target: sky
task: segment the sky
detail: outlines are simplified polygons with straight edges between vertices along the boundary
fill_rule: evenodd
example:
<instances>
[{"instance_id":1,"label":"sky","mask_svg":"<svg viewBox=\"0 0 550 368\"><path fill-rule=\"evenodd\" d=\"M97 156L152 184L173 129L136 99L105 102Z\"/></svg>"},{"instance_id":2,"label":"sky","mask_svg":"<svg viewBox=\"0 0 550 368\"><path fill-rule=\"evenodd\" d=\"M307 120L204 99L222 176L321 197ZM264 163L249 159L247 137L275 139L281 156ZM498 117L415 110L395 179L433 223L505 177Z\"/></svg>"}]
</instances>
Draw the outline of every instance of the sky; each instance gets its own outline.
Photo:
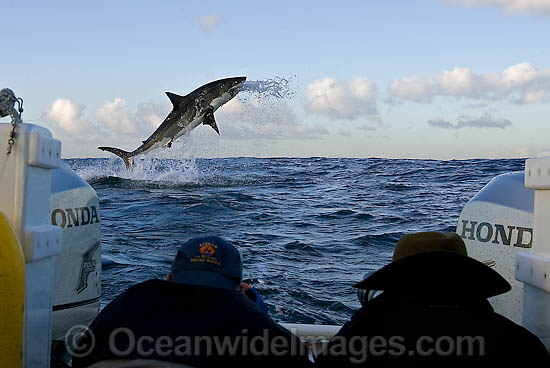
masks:
<instances>
[{"instance_id":1,"label":"sky","mask_svg":"<svg viewBox=\"0 0 550 368\"><path fill-rule=\"evenodd\" d=\"M235 76L247 76L249 80L288 80L293 95L280 99L242 93L214 113L221 133L219 137L209 126L200 126L172 147L153 153L165 157L219 157L242 156L273 157L371 157L457 159L480 158L523 158L550 154L550 0L396 0L374 1L136 1L51 1L0 0L4 47L0 61L0 88L9 87L26 102L23 121L47 127L63 144L63 157L113 157L96 147L106 145L133 151L157 128L172 108L165 91L184 95L212 80Z\"/></svg>"}]
</instances>

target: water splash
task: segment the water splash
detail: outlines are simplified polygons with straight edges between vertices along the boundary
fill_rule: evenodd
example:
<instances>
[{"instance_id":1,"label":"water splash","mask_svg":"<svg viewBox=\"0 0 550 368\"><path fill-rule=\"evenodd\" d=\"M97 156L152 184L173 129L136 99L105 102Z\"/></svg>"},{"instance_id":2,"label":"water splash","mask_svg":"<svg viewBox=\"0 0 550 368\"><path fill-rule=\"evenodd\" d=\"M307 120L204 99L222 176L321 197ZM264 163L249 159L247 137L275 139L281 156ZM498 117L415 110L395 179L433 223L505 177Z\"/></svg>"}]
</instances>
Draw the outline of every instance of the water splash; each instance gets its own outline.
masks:
<instances>
[{"instance_id":1,"label":"water splash","mask_svg":"<svg viewBox=\"0 0 550 368\"><path fill-rule=\"evenodd\" d=\"M294 97L296 93L292 87L293 82L293 78L277 77L269 79L252 81L246 81L241 88L241 93L248 93L264 99L266 98L289 99ZM246 100L248 96L242 97Z\"/></svg>"},{"instance_id":2,"label":"water splash","mask_svg":"<svg viewBox=\"0 0 550 368\"><path fill-rule=\"evenodd\" d=\"M195 158L179 160L158 158L151 155L147 155L140 159L136 159L134 170L127 170L120 159L116 158L102 160L99 164L96 160L95 165L87 165L82 163L75 168L79 176L88 181L93 181L102 178L112 177L137 181L173 184L197 184L199 179L199 171L195 163Z\"/></svg>"}]
</instances>

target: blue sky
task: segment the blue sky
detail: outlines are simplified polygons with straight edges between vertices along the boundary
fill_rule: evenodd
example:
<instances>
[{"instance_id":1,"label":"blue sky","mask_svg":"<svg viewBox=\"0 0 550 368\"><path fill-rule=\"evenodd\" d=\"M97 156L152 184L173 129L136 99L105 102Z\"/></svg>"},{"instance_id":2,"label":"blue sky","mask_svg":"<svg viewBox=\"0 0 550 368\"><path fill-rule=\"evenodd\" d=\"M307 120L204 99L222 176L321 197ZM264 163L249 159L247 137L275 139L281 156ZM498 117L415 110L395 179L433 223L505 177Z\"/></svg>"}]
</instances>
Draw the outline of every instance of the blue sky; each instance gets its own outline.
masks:
<instances>
[{"instance_id":1,"label":"blue sky","mask_svg":"<svg viewBox=\"0 0 550 368\"><path fill-rule=\"evenodd\" d=\"M258 2L254 1L151 1L38 2L1 0L3 30L10 31L0 63L0 87L10 87L25 100L24 120L48 127L63 143L64 157L105 157L96 146L109 145L132 150L150 135L171 109L164 90L184 94L213 79L242 75L252 80L289 77L295 97L282 100L253 98L233 100L215 113L222 136L218 136L208 127L199 127L172 149L155 153L167 156L223 157L228 156L315 156L433 158L522 157L534 156L549 151L550 109L550 0L431 0Z\"/></svg>"}]
</instances>

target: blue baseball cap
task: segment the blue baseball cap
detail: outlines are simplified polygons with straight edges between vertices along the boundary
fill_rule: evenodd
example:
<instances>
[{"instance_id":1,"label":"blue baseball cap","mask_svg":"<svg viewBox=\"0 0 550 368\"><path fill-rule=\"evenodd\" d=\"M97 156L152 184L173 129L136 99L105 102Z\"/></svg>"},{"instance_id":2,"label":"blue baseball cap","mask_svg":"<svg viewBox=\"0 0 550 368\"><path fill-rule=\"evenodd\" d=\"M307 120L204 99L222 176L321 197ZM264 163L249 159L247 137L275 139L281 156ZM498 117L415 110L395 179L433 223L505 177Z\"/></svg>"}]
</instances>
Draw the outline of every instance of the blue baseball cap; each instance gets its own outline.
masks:
<instances>
[{"instance_id":1,"label":"blue baseball cap","mask_svg":"<svg viewBox=\"0 0 550 368\"><path fill-rule=\"evenodd\" d=\"M172 276L174 281L179 283L215 287L233 290L236 290L242 279L242 264L240 255L238 251L231 243L217 236L210 236L206 237L199 237L191 239L181 245L172 264L171 269Z\"/></svg>"}]
</instances>

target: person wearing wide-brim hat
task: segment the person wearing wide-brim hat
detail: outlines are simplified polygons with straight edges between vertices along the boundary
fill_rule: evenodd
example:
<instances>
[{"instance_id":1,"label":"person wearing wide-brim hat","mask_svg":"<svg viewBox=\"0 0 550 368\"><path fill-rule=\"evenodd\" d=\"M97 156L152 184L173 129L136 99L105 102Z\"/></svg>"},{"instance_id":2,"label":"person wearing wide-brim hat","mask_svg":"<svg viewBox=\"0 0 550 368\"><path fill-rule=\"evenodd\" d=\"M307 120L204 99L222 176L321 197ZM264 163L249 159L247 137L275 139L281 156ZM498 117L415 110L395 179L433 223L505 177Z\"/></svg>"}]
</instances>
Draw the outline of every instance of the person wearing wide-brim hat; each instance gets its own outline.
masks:
<instances>
[{"instance_id":1,"label":"person wearing wide-brim hat","mask_svg":"<svg viewBox=\"0 0 550 368\"><path fill-rule=\"evenodd\" d=\"M330 342L316 362L319 366L355 366L363 364L367 366L464 366L468 364L504 364L525 363L527 359L539 359L550 363L550 355L540 340L527 330L493 311L488 298L505 293L511 289L510 284L492 268L468 256L464 241L455 233L423 232L405 235L397 242L392 262L354 285L355 288L381 292L363 305Z\"/></svg>"}]
</instances>

